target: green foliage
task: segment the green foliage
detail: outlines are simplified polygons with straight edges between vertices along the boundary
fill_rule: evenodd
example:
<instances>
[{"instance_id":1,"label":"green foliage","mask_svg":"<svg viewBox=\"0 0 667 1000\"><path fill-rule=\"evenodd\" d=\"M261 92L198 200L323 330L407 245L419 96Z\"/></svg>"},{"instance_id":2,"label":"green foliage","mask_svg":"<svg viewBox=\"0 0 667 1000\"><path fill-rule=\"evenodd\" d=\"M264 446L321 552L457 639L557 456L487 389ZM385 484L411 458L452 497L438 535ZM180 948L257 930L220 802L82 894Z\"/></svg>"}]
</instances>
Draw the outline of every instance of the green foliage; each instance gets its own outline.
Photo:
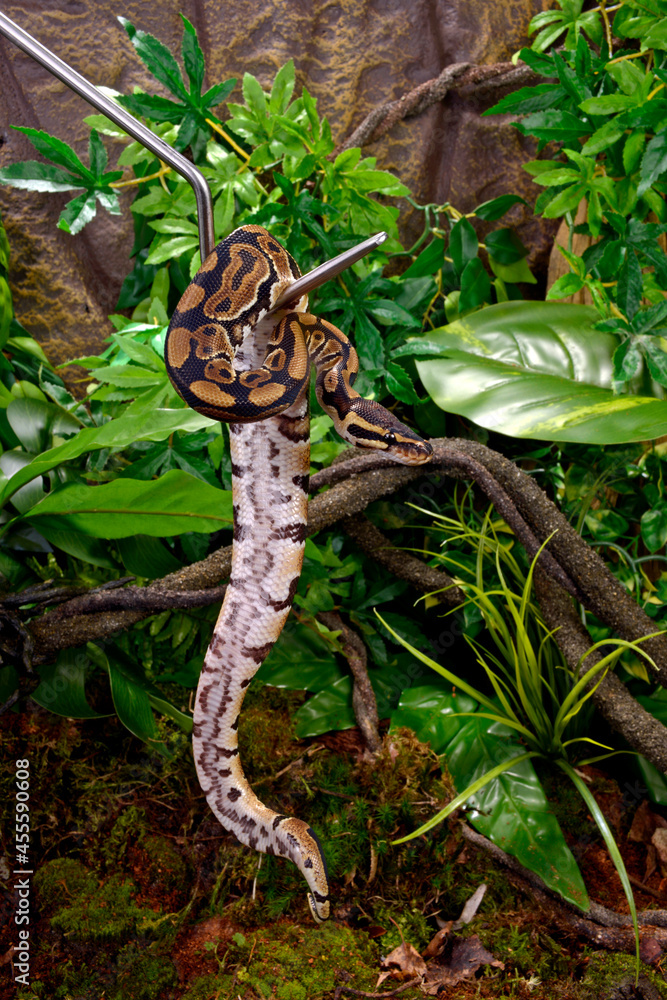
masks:
<instances>
[{"instance_id":1,"label":"green foliage","mask_svg":"<svg viewBox=\"0 0 667 1000\"><path fill-rule=\"evenodd\" d=\"M515 437L608 444L651 439L667 432L667 408L662 387L653 385L646 372L636 371L632 385L633 395L615 395L618 348L626 343L615 326L600 327L593 307L541 302L507 302L479 310L396 349L394 357L421 356L416 369L432 400L444 410L469 417L481 426Z\"/></svg>"},{"instance_id":2,"label":"green foliage","mask_svg":"<svg viewBox=\"0 0 667 1000\"><path fill-rule=\"evenodd\" d=\"M480 528L466 523L460 510L458 519L438 518L453 541L473 541L478 549L473 572L449 553L443 561L462 575L456 580L481 613L497 653L466 635L493 690L491 698L396 635L403 646L455 687L455 693L443 690L433 700L434 688L428 688L423 703L419 692L405 694L391 722L397 725L411 724L421 735L439 739L433 749L446 753L448 768L460 792L448 805L402 842L427 832L467 802L472 807L471 822L511 853L572 902L586 910L589 905L583 881L531 765L531 759L543 758L561 769L574 784L598 827L620 878L631 911L639 960L639 942L635 905L626 868L604 814L571 762L594 763L613 755L613 750L587 736L586 708L594 688L627 647L645 657L638 644L611 639L593 645L586 655L600 647L615 647L588 669L583 658L575 672L567 666L531 599L533 563L525 576L507 546L503 544L488 514ZM591 758L581 759L580 743L605 751ZM495 564L496 587L485 580L485 561ZM511 578L521 587L520 593L513 589Z\"/></svg>"},{"instance_id":3,"label":"green foliage","mask_svg":"<svg viewBox=\"0 0 667 1000\"><path fill-rule=\"evenodd\" d=\"M619 557L615 569L659 620L666 614L667 582L649 582L632 523L641 519L641 540L649 553L659 553L667 540L667 519L661 456L628 449L621 475L637 474L637 490L612 507L601 488L619 453L583 445L651 439L664 427L665 255L656 240L665 232L663 48L644 44L660 30L635 4L622 4L613 22L617 38L642 38L642 56L630 48L611 60L600 12L563 0L560 10L537 15L537 43L522 58L551 81L506 97L496 109L522 115L521 130L562 151L528 166L540 189L537 211L573 222L580 201L588 203L585 230L597 242L580 258L565 250L572 271L551 291L552 299L588 288L598 309L521 301L521 286L535 281L526 263L528 252L509 225L494 226L525 201L508 193L464 215L450 204L417 205L404 185L356 148L335 156L331 128L306 89L296 95L294 65L282 66L268 90L246 73L236 103L229 102L235 80L204 90L205 65L194 29L185 17L181 63L156 39L120 18L140 59L171 98L138 92L116 99L199 165L212 190L216 239L245 223L264 224L290 249L304 271L382 228L390 234L382 249L318 291L311 308L352 334L360 359L359 392L381 400L391 395L404 416L431 434L446 428L417 378L438 406L508 434L578 443L528 456L588 537ZM7 338L0 368L0 517L0 570L14 589L45 580L90 587L133 573L143 581L165 576L223 543L230 516L227 431L184 407L168 379L162 357L167 321L199 263L196 206L189 185L102 117L93 115L88 168L61 140L23 129L50 163L16 164L0 173L0 181L31 190L84 190L64 211L60 225L73 233L92 219L97 204L116 212L118 186L136 187L134 265L122 288L112 334L100 355L75 360L91 372L85 401L70 393L31 337L13 319L6 275L10 251L0 229L0 337ZM298 623L289 625L256 681L314 694L293 715L299 737L355 725L351 682L343 663L339 636L315 623L318 611L342 610L365 640L380 715L410 726L448 756L461 801L471 797L472 820L576 904L586 906L586 892L531 761L541 754L568 768L587 708L579 683L560 661L530 599L526 574L495 536L492 562L469 554L485 532L463 532L448 549L471 599L463 614L466 635L480 643L485 620L501 649L474 646L490 686L482 692L448 674L446 686L433 684L420 610L404 612L406 588L346 551L342 534L309 543L296 603ZM36 702L65 717L99 719L111 713L165 760L191 726L187 694L195 687L216 608L164 613L111 640L41 668ZM348 858L363 859L370 828L378 856L388 855L390 838L413 822L413 809L397 788L391 801L374 788L368 800L331 817L329 852L342 871ZM314 401L311 462L328 465L343 447ZM397 240L398 196L423 217L423 233L407 252ZM398 542L415 545L404 510L380 508L372 514L402 531ZM101 134L125 141L117 171L108 172ZM617 647L613 655L634 678L642 665L632 649ZM292 890L274 889L268 903L282 913ZM421 665L391 644L394 637L420 651ZM658 691L642 692L658 718L665 709ZM392 257L404 271L384 278L383 267ZM646 778L658 799L667 793L653 774ZM1 681L10 689L17 679L6 667ZM372 612L383 605L384 627Z\"/></svg>"},{"instance_id":4,"label":"green foliage","mask_svg":"<svg viewBox=\"0 0 667 1000\"><path fill-rule=\"evenodd\" d=\"M539 13L530 24L539 33L531 49L523 49L518 55L538 74L558 81L522 89L501 100L488 114L506 112L521 116L516 128L539 139L540 149L550 142L550 157L527 163L526 168L543 191L536 200L536 211L547 218L565 218L572 232L583 233L593 241L580 258L572 253L571 245L562 251L572 269L551 288L548 298L561 298L587 288L601 317L595 328L619 337L613 353L613 388L618 392L638 392L633 383L643 371L660 386L667 386L667 360L662 341L667 313L667 256L657 239L667 232L665 203L667 164L667 101L663 93L667 80L664 12L659 4L640 4L627 0L616 7L611 21L601 5L582 13L582 0L559 0L560 9ZM575 216L581 203L586 207L586 222L575 226ZM564 48L547 52L558 41Z\"/></svg>"},{"instance_id":5,"label":"green foliage","mask_svg":"<svg viewBox=\"0 0 667 1000\"><path fill-rule=\"evenodd\" d=\"M93 129L90 136L89 149L89 167L85 166L78 156L66 143L45 132L26 127L15 127L26 135L39 153L51 160L51 164L34 161L12 164L0 170L0 181L17 188L48 192L58 192L83 189L83 193L70 201L61 212L57 226L74 236L95 217L98 203L110 214L119 215L121 211L117 196L111 185L120 179L123 171L106 171L107 153L98 133Z\"/></svg>"}]
</instances>

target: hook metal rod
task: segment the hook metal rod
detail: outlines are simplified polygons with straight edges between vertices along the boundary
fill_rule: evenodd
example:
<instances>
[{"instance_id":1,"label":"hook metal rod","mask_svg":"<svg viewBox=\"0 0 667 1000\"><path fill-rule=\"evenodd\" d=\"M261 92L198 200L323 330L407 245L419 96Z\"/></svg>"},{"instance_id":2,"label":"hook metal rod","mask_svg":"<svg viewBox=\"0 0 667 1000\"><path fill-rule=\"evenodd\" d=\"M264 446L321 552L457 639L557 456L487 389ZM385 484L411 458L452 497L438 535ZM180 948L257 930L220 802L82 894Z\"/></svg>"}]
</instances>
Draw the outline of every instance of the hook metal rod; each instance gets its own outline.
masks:
<instances>
[{"instance_id":1,"label":"hook metal rod","mask_svg":"<svg viewBox=\"0 0 667 1000\"><path fill-rule=\"evenodd\" d=\"M0 32L80 96L185 178L194 190L197 207L201 262L209 256L215 245L211 194L206 180L198 168L151 131L126 110L101 93L80 74L0 11ZM299 279L285 291L274 307L276 311L332 278L386 240L387 233L379 233L321 265Z\"/></svg>"},{"instance_id":2,"label":"hook metal rod","mask_svg":"<svg viewBox=\"0 0 667 1000\"><path fill-rule=\"evenodd\" d=\"M102 94L82 76L0 11L0 32L38 62L80 96L185 178L192 187L196 198L201 258L202 262L212 251L215 246L211 194L205 178L198 168L156 135L123 108Z\"/></svg>"},{"instance_id":3,"label":"hook metal rod","mask_svg":"<svg viewBox=\"0 0 667 1000\"><path fill-rule=\"evenodd\" d=\"M387 238L387 233L380 232L342 253L336 257L325 262L299 278L284 291L271 311L273 313L298 300L301 296L310 292L327 281L332 279L372 250L380 246Z\"/></svg>"}]
</instances>

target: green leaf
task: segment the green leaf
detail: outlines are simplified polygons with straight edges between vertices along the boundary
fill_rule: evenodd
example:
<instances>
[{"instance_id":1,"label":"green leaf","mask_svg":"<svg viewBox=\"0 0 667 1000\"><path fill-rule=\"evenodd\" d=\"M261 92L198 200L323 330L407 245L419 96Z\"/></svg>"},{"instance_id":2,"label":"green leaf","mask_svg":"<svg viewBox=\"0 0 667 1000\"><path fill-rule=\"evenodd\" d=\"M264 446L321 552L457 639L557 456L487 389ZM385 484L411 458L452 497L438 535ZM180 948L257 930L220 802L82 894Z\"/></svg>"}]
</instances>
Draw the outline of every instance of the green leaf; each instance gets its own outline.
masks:
<instances>
[{"instance_id":1,"label":"green leaf","mask_svg":"<svg viewBox=\"0 0 667 1000\"><path fill-rule=\"evenodd\" d=\"M636 196L641 197L667 169L667 129L652 138L647 145L641 162L640 179Z\"/></svg>"},{"instance_id":2,"label":"green leaf","mask_svg":"<svg viewBox=\"0 0 667 1000\"><path fill-rule=\"evenodd\" d=\"M464 312L478 307L490 301L490 278L479 258L474 258L467 263L461 276L461 288L459 302L459 311Z\"/></svg>"},{"instance_id":3,"label":"green leaf","mask_svg":"<svg viewBox=\"0 0 667 1000\"><path fill-rule=\"evenodd\" d=\"M151 251L146 259L145 263L154 265L170 261L189 251L197 248L199 244L197 237L184 235L175 237L160 243Z\"/></svg>"},{"instance_id":4,"label":"green leaf","mask_svg":"<svg viewBox=\"0 0 667 1000\"><path fill-rule=\"evenodd\" d=\"M619 272L616 291L616 299L620 308L630 320L634 317L640 306L642 295L642 272L636 255L632 250L628 249L622 266Z\"/></svg>"},{"instance_id":5,"label":"green leaf","mask_svg":"<svg viewBox=\"0 0 667 1000\"><path fill-rule=\"evenodd\" d=\"M556 280L549 290L546 297L549 300L567 297L577 293L584 285L584 280L579 276L572 273L567 273Z\"/></svg>"},{"instance_id":6,"label":"green leaf","mask_svg":"<svg viewBox=\"0 0 667 1000\"><path fill-rule=\"evenodd\" d=\"M72 439L39 455L17 472L5 483L0 491L0 506L21 487L59 465L90 451L105 448L121 449L139 440L162 441L176 431L195 431L207 427L215 426L216 422L188 409L155 409L145 415L140 422L132 415L123 415L98 427L84 428Z\"/></svg>"},{"instance_id":7,"label":"green leaf","mask_svg":"<svg viewBox=\"0 0 667 1000\"><path fill-rule=\"evenodd\" d=\"M456 272L460 276L468 263L477 257L478 249L478 240L474 229L468 219L464 217L456 222L451 229L449 243L449 253L451 254Z\"/></svg>"},{"instance_id":8,"label":"green leaf","mask_svg":"<svg viewBox=\"0 0 667 1000\"><path fill-rule=\"evenodd\" d=\"M605 444L652 439L667 433L667 404L661 400L631 395L615 396L612 389L613 372L612 357L620 341L619 335L592 329L598 317L593 308L568 304L528 302L504 302L484 309L428 334L428 342L442 343L444 358L418 361L417 370L432 399L441 409L468 417L480 425L512 436Z\"/></svg>"},{"instance_id":9,"label":"green leaf","mask_svg":"<svg viewBox=\"0 0 667 1000\"><path fill-rule=\"evenodd\" d=\"M107 165L107 152L96 130L92 129L90 134L89 147L89 156L90 168L96 178L100 178L104 172Z\"/></svg>"},{"instance_id":10,"label":"green leaf","mask_svg":"<svg viewBox=\"0 0 667 1000\"><path fill-rule=\"evenodd\" d=\"M119 16L118 20L125 29L137 53L149 70L172 94L186 100L188 96L184 86L180 70L174 57L168 49L155 37L134 27L126 18Z\"/></svg>"},{"instance_id":11,"label":"green leaf","mask_svg":"<svg viewBox=\"0 0 667 1000\"><path fill-rule=\"evenodd\" d=\"M28 137L35 148L45 157L74 174L79 176L88 183L92 183L94 179L93 174L85 166L72 148L60 139L45 132L27 127L13 126L17 131L21 131Z\"/></svg>"},{"instance_id":12,"label":"green leaf","mask_svg":"<svg viewBox=\"0 0 667 1000\"><path fill-rule=\"evenodd\" d=\"M159 744L158 731L148 695L144 687L125 675L113 661L109 659L108 663L111 693L117 715L122 724L132 733L139 738L148 743Z\"/></svg>"},{"instance_id":13,"label":"green leaf","mask_svg":"<svg viewBox=\"0 0 667 1000\"><path fill-rule=\"evenodd\" d=\"M580 106L581 110L587 114L596 115L603 115L619 113L623 112L637 105L637 99L633 96L629 96L617 93L598 97L592 97L581 102Z\"/></svg>"},{"instance_id":14,"label":"green leaf","mask_svg":"<svg viewBox=\"0 0 667 1000\"><path fill-rule=\"evenodd\" d=\"M195 29L188 19L181 13L184 29L182 43L182 55L185 68L190 84L190 93L193 98L199 98L203 84L205 71L205 62L203 53L199 45Z\"/></svg>"},{"instance_id":15,"label":"green leaf","mask_svg":"<svg viewBox=\"0 0 667 1000\"><path fill-rule=\"evenodd\" d=\"M408 405L413 405L419 403L419 398L414 388L412 380L405 370L395 363L388 361L385 371L385 379L388 390L394 398Z\"/></svg>"},{"instance_id":16,"label":"green leaf","mask_svg":"<svg viewBox=\"0 0 667 1000\"><path fill-rule=\"evenodd\" d=\"M551 141L566 142L579 139L591 133L591 125L580 117L565 111L548 110L529 115L520 123L516 126L522 133L533 135L540 139Z\"/></svg>"},{"instance_id":17,"label":"green leaf","mask_svg":"<svg viewBox=\"0 0 667 1000\"><path fill-rule=\"evenodd\" d=\"M0 170L0 182L19 189L47 192L58 192L78 189L84 186L80 178L57 167L36 161L26 161L8 165Z\"/></svg>"},{"instance_id":18,"label":"green leaf","mask_svg":"<svg viewBox=\"0 0 667 1000\"><path fill-rule=\"evenodd\" d=\"M529 252L513 229L500 229L489 233L485 239L485 244L488 252L496 262L505 265L511 265L526 257Z\"/></svg>"},{"instance_id":19,"label":"green leaf","mask_svg":"<svg viewBox=\"0 0 667 1000\"><path fill-rule=\"evenodd\" d=\"M42 707L58 715L74 719L91 719L107 717L110 713L97 713L88 704L85 694L85 685L86 667L89 663L88 658L79 650L71 649L60 652L55 664L41 666L37 668L41 679L38 688L32 693L31 698Z\"/></svg>"},{"instance_id":20,"label":"green leaf","mask_svg":"<svg viewBox=\"0 0 667 1000\"><path fill-rule=\"evenodd\" d=\"M287 108L291 99L295 84L295 75L294 62L290 59L277 73L273 83L269 100L269 110L270 114L283 114Z\"/></svg>"},{"instance_id":21,"label":"green leaf","mask_svg":"<svg viewBox=\"0 0 667 1000\"><path fill-rule=\"evenodd\" d=\"M212 87L202 96L201 100L202 106L209 108L213 108L219 105L233 90L237 82L236 78L231 78Z\"/></svg>"},{"instance_id":22,"label":"green leaf","mask_svg":"<svg viewBox=\"0 0 667 1000\"><path fill-rule=\"evenodd\" d=\"M438 238L434 238L405 271L402 277L408 279L435 274L444 266L444 249L445 245L444 240Z\"/></svg>"},{"instance_id":23,"label":"green leaf","mask_svg":"<svg viewBox=\"0 0 667 1000\"><path fill-rule=\"evenodd\" d=\"M267 115L267 105L266 96L258 80L251 73L245 73L243 78L242 89L244 99L249 109L253 111L258 118L265 118Z\"/></svg>"},{"instance_id":24,"label":"green leaf","mask_svg":"<svg viewBox=\"0 0 667 1000\"><path fill-rule=\"evenodd\" d=\"M332 730L341 730L356 727L356 720L352 704L352 682L350 676L343 676L310 699L298 709L294 716L295 726L295 734L301 739L319 735Z\"/></svg>"},{"instance_id":25,"label":"green leaf","mask_svg":"<svg viewBox=\"0 0 667 1000\"><path fill-rule=\"evenodd\" d=\"M93 537L111 539L143 534L158 537L165 537L191 531L206 533L232 526L233 517L230 491L219 490L181 470L172 470L157 480L146 481L123 478L96 487L70 483L53 491L24 516L42 533L50 528L81 532Z\"/></svg>"},{"instance_id":26,"label":"green leaf","mask_svg":"<svg viewBox=\"0 0 667 1000\"><path fill-rule=\"evenodd\" d=\"M332 644L316 632L290 617L277 642L256 674L257 681L274 687L315 692L326 690L338 680L346 675L339 663Z\"/></svg>"},{"instance_id":27,"label":"green leaf","mask_svg":"<svg viewBox=\"0 0 667 1000\"><path fill-rule=\"evenodd\" d=\"M534 86L524 87L506 96L491 108L485 111L482 115L501 114L527 114L544 110L553 107L560 99L559 89L550 83L545 83Z\"/></svg>"},{"instance_id":28,"label":"green leaf","mask_svg":"<svg viewBox=\"0 0 667 1000\"><path fill-rule=\"evenodd\" d=\"M614 381L621 382L630 381L638 372L642 363L641 353L630 337L622 342L613 354L613 375Z\"/></svg>"},{"instance_id":29,"label":"green leaf","mask_svg":"<svg viewBox=\"0 0 667 1000\"><path fill-rule=\"evenodd\" d=\"M454 717L456 713L476 711L478 704L473 698L460 692L453 693L451 685L443 684L422 685L410 688L402 692L398 706L391 714L390 731L404 726L413 729L419 740L429 744L436 754L442 754L458 735L462 725L462 719Z\"/></svg>"},{"instance_id":30,"label":"green leaf","mask_svg":"<svg viewBox=\"0 0 667 1000\"><path fill-rule=\"evenodd\" d=\"M660 550L667 542L667 501L661 500L650 510L645 512L641 518L641 536L649 552L654 553Z\"/></svg>"},{"instance_id":31,"label":"green leaf","mask_svg":"<svg viewBox=\"0 0 667 1000\"><path fill-rule=\"evenodd\" d=\"M470 814L470 822L476 829L541 877L549 887L583 910L588 910L590 905L581 873L550 808L541 784L530 761L525 759L482 788L467 801L475 811ZM454 781L457 791L461 792L493 767L518 756L523 748L514 741L512 731L504 725L473 717L465 722L446 750L447 767Z\"/></svg>"},{"instance_id":32,"label":"green leaf","mask_svg":"<svg viewBox=\"0 0 667 1000\"><path fill-rule=\"evenodd\" d=\"M129 573L148 579L157 579L183 568L183 565L159 539L147 535L138 534L117 540L117 546L124 566Z\"/></svg>"},{"instance_id":33,"label":"green leaf","mask_svg":"<svg viewBox=\"0 0 667 1000\"><path fill-rule=\"evenodd\" d=\"M504 215L513 206L520 203L525 205L528 203L518 195L508 194L502 195L479 205L475 210L475 215L479 218L488 221L496 221Z\"/></svg>"},{"instance_id":34,"label":"green leaf","mask_svg":"<svg viewBox=\"0 0 667 1000\"><path fill-rule=\"evenodd\" d=\"M60 214L57 227L75 236L96 216L96 196L94 190L85 193L70 201Z\"/></svg>"}]
</instances>

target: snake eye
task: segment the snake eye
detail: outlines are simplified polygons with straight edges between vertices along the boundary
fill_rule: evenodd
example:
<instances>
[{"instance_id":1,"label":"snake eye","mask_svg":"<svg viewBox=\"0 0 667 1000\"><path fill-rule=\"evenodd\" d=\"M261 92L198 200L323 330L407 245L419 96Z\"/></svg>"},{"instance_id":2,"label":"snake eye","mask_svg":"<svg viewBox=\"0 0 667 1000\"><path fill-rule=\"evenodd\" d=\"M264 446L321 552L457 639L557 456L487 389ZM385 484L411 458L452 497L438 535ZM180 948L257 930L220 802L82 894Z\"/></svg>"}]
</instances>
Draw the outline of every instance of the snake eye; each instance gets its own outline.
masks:
<instances>
[{"instance_id":1,"label":"snake eye","mask_svg":"<svg viewBox=\"0 0 667 1000\"><path fill-rule=\"evenodd\" d=\"M391 431L384 434L383 438L384 442L388 445L396 444L396 438L394 432Z\"/></svg>"}]
</instances>

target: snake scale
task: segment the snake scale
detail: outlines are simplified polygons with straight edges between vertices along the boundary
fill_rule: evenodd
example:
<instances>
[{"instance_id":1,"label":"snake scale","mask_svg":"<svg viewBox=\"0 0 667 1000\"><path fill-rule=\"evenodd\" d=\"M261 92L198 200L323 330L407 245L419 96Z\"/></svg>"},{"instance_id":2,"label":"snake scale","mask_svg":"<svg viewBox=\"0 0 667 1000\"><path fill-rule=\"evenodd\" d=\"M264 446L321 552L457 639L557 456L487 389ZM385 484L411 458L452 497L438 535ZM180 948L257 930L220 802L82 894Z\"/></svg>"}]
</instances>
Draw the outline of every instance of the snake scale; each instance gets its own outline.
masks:
<instances>
[{"instance_id":1,"label":"snake scale","mask_svg":"<svg viewBox=\"0 0 667 1000\"><path fill-rule=\"evenodd\" d=\"M309 885L308 903L316 922L329 917L329 887L325 861L316 836L306 822L274 812L261 803L245 778L239 758L237 729L242 702L247 686L279 636L292 605L302 565L306 529L309 464L309 391L311 362L317 369L316 394L341 436L353 444L381 450L388 457L405 464L421 464L429 459L432 448L379 404L362 398L351 388L357 372L357 354L343 333L331 324L306 312L307 296L267 317L278 298L300 275L296 262L277 240L259 225L246 225L229 234L206 259L181 298L170 323L164 350L168 374L180 396L196 411L229 423L233 489L234 535L231 576L201 674L195 704L193 746L198 776L210 807L222 825L245 844L258 851L291 858Z\"/></svg>"}]
</instances>

